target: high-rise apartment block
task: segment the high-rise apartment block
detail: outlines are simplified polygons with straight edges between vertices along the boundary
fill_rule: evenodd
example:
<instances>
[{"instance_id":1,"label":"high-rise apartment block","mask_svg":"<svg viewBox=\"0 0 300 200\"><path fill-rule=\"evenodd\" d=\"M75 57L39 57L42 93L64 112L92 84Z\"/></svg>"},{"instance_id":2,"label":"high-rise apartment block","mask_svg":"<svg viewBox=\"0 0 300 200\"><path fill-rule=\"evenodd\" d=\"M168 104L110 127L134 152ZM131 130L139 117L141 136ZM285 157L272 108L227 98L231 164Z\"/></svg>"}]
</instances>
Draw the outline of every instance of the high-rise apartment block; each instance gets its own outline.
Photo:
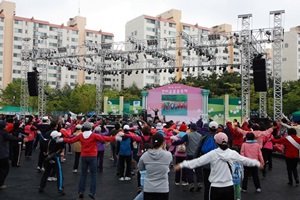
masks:
<instances>
[{"instance_id":1,"label":"high-rise apartment block","mask_svg":"<svg viewBox=\"0 0 300 200\"><path fill-rule=\"evenodd\" d=\"M87 41L94 43L112 43L114 40L114 34L100 31L86 29L86 17L77 16L73 18L70 18L66 25L63 24L59 25L37 19L20 17L16 15L16 7L15 3L7 1L2 1L0 5L0 84L0 88L4 89L13 79L21 78L21 69L22 65L21 54L25 42L28 43L30 49L37 47L52 48L54 49L59 47L76 48L83 45ZM59 65L55 62L47 62L47 81L50 87L56 88L60 88L67 84L73 87L76 83L81 84L83 83L94 84L95 81L94 74L83 70L76 70L67 66ZM104 84L111 87L119 88L121 81L117 78L112 79L106 76ZM35 67L39 70L40 64L37 62L31 62L29 71ZM30 41L25 41L24 38L30 38ZM83 61L80 65L86 65Z\"/></svg>"}]
</instances>

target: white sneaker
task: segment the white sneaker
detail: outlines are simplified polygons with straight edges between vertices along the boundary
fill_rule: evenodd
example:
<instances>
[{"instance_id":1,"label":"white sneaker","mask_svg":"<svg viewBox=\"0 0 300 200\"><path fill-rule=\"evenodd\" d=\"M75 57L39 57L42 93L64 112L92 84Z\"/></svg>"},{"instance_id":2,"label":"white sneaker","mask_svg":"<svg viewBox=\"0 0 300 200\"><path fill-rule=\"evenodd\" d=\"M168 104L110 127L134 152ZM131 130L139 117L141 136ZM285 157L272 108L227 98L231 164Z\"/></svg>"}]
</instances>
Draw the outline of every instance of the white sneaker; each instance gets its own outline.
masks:
<instances>
[{"instance_id":1,"label":"white sneaker","mask_svg":"<svg viewBox=\"0 0 300 200\"><path fill-rule=\"evenodd\" d=\"M45 171L44 166L43 168L42 166L41 171Z\"/></svg>"},{"instance_id":2,"label":"white sneaker","mask_svg":"<svg viewBox=\"0 0 300 200\"><path fill-rule=\"evenodd\" d=\"M52 182L52 180L53 182L52 177L48 177L47 180L47 181Z\"/></svg>"},{"instance_id":3,"label":"white sneaker","mask_svg":"<svg viewBox=\"0 0 300 200\"><path fill-rule=\"evenodd\" d=\"M119 179L120 181L124 181L125 180L124 177L120 177Z\"/></svg>"},{"instance_id":4,"label":"white sneaker","mask_svg":"<svg viewBox=\"0 0 300 200\"><path fill-rule=\"evenodd\" d=\"M57 181L57 178L56 177L52 177L52 181Z\"/></svg>"},{"instance_id":5,"label":"white sneaker","mask_svg":"<svg viewBox=\"0 0 300 200\"><path fill-rule=\"evenodd\" d=\"M179 183L177 182L174 183L176 184L174 185L179 186Z\"/></svg>"},{"instance_id":6,"label":"white sneaker","mask_svg":"<svg viewBox=\"0 0 300 200\"><path fill-rule=\"evenodd\" d=\"M181 186L182 185L183 186L187 186L189 184L186 182L182 182Z\"/></svg>"},{"instance_id":7,"label":"white sneaker","mask_svg":"<svg viewBox=\"0 0 300 200\"><path fill-rule=\"evenodd\" d=\"M125 177L125 181L126 179L127 181L132 179L129 177Z\"/></svg>"},{"instance_id":8,"label":"white sneaker","mask_svg":"<svg viewBox=\"0 0 300 200\"><path fill-rule=\"evenodd\" d=\"M78 172L76 168L75 170L74 168L73 173L77 173Z\"/></svg>"},{"instance_id":9,"label":"white sneaker","mask_svg":"<svg viewBox=\"0 0 300 200\"><path fill-rule=\"evenodd\" d=\"M257 188L256 190L259 194L261 192L261 188Z\"/></svg>"}]
</instances>

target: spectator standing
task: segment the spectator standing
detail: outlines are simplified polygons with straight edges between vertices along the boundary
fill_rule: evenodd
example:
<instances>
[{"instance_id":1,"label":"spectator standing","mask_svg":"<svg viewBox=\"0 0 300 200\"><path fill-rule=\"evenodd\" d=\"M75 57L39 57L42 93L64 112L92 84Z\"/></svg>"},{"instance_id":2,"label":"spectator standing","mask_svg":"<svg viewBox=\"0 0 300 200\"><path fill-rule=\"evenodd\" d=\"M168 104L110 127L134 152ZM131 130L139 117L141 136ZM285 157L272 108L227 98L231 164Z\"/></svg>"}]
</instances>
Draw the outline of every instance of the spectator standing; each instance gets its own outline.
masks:
<instances>
[{"instance_id":1,"label":"spectator standing","mask_svg":"<svg viewBox=\"0 0 300 200\"><path fill-rule=\"evenodd\" d=\"M139 161L138 166L140 172L146 170L147 174L144 181L144 200L169 200L169 188L168 175L170 163L172 162L172 154L164 149L166 144L165 145L164 137L160 134L155 134L152 138L153 149L150 149L142 155Z\"/></svg>"}]
</instances>

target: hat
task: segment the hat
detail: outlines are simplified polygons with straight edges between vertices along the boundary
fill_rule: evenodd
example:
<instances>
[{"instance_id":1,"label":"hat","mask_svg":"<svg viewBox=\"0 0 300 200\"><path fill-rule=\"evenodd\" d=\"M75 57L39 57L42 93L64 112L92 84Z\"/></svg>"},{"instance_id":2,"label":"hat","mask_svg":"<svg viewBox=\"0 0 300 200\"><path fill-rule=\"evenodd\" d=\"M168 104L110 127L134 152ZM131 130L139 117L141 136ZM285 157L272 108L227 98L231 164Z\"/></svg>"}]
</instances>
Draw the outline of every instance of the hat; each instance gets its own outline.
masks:
<instances>
[{"instance_id":1,"label":"hat","mask_svg":"<svg viewBox=\"0 0 300 200\"><path fill-rule=\"evenodd\" d=\"M123 130L129 130L130 129L129 125L125 124L127 125L124 125Z\"/></svg>"},{"instance_id":2,"label":"hat","mask_svg":"<svg viewBox=\"0 0 300 200\"><path fill-rule=\"evenodd\" d=\"M51 132L50 136L53 138L60 137L62 134L59 132L55 130Z\"/></svg>"},{"instance_id":3,"label":"hat","mask_svg":"<svg viewBox=\"0 0 300 200\"><path fill-rule=\"evenodd\" d=\"M0 120L0 128L4 128L6 126L6 122L2 120Z\"/></svg>"},{"instance_id":4,"label":"hat","mask_svg":"<svg viewBox=\"0 0 300 200\"><path fill-rule=\"evenodd\" d=\"M197 130L197 125L194 123L191 123L191 125L190 123L188 127L190 128L188 129Z\"/></svg>"},{"instance_id":5,"label":"hat","mask_svg":"<svg viewBox=\"0 0 300 200\"><path fill-rule=\"evenodd\" d=\"M214 121L211 121L209 124L209 128L213 129L217 129L218 127L218 123Z\"/></svg>"},{"instance_id":6,"label":"hat","mask_svg":"<svg viewBox=\"0 0 300 200\"><path fill-rule=\"evenodd\" d=\"M71 126L70 122L66 122L65 125L69 126L70 124Z\"/></svg>"},{"instance_id":7,"label":"hat","mask_svg":"<svg viewBox=\"0 0 300 200\"><path fill-rule=\"evenodd\" d=\"M83 125L84 128L88 130L91 130L92 128L92 124L89 122L85 122Z\"/></svg>"},{"instance_id":8,"label":"hat","mask_svg":"<svg viewBox=\"0 0 300 200\"><path fill-rule=\"evenodd\" d=\"M157 147L161 146L161 145L164 141L164 136L161 134L156 134L152 136L152 139L153 147Z\"/></svg>"},{"instance_id":9,"label":"hat","mask_svg":"<svg viewBox=\"0 0 300 200\"><path fill-rule=\"evenodd\" d=\"M159 123L156 124L156 129L163 129L163 124L159 122Z\"/></svg>"},{"instance_id":10,"label":"hat","mask_svg":"<svg viewBox=\"0 0 300 200\"><path fill-rule=\"evenodd\" d=\"M179 131L186 131L187 129L187 125L184 123L182 123L179 128Z\"/></svg>"},{"instance_id":11,"label":"hat","mask_svg":"<svg viewBox=\"0 0 300 200\"><path fill-rule=\"evenodd\" d=\"M74 127L77 129L81 129L82 127L82 125L78 124Z\"/></svg>"},{"instance_id":12,"label":"hat","mask_svg":"<svg viewBox=\"0 0 300 200\"><path fill-rule=\"evenodd\" d=\"M216 142L216 143L221 144L227 144L228 140L228 138L226 134L222 132L218 132L220 133L215 134L214 138Z\"/></svg>"},{"instance_id":13,"label":"hat","mask_svg":"<svg viewBox=\"0 0 300 200\"><path fill-rule=\"evenodd\" d=\"M41 118L43 119L41 120L45 121L49 120L48 116L45 116Z\"/></svg>"}]
</instances>

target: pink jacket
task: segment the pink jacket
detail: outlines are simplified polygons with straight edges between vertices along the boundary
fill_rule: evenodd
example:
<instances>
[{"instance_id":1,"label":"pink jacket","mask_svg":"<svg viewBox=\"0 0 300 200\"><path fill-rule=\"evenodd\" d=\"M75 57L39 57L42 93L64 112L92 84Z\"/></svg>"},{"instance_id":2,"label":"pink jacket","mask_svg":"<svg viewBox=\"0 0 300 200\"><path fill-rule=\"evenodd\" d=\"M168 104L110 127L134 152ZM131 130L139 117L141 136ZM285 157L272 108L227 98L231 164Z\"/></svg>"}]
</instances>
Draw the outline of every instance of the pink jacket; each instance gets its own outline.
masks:
<instances>
[{"instance_id":1,"label":"pink jacket","mask_svg":"<svg viewBox=\"0 0 300 200\"><path fill-rule=\"evenodd\" d=\"M264 164L264 160L262 154L261 149L258 143L254 142L256 143L248 143L247 141L242 144L240 155L245 156L245 157L254 159L258 160L261 164Z\"/></svg>"},{"instance_id":2,"label":"pink jacket","mask_svg":"<svg viewBox=\"0 0 300 200\"><path fill-rule=\"evenodd\" d=\"M270 133L270 134L264 137L263 138L263 148L273 150L273 142L270 140L274 139L274 137L272 133Z\"/></svg>"},{"instance_id":3,"label":"pink jacket","mask_svg":"<svg viewBox=\"0 0 300 200\"><path fill-rule=\"evenodd\" d=\"M240 128L237 128L237 131L243 134L244 135L245 135L249 132L252 132L255 136L255 140L256 138L258 145L259 143L260 148L262 148L263 142L263 136L265 136L271 134L273 132L273 128L272 127L270 128L265 131L246 131Z\"/></svg>"}]
</instances>

